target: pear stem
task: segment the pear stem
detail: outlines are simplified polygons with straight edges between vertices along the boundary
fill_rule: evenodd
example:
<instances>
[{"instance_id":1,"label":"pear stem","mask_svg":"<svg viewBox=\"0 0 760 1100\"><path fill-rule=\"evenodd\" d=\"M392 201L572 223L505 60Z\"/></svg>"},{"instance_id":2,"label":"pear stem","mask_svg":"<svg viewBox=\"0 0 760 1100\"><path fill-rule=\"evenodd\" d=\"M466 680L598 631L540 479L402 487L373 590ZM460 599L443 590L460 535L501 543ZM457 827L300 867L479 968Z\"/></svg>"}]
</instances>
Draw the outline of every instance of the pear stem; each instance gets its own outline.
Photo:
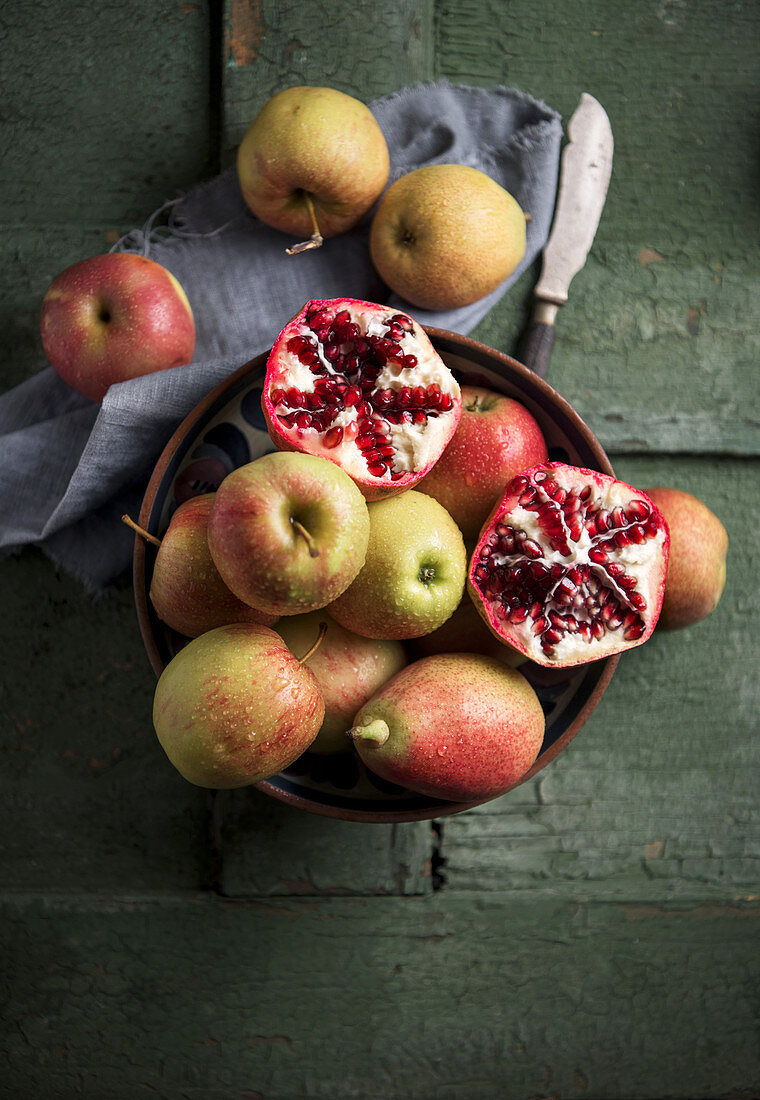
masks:
<instances>
[{"instance_id":1,"label":"pear stem","mask_svg":"<svg viewBox=\"0 0 760 1100\"><path fill-rule=\"evenodd\" d=\"M303 657L297 659L299 664L304 664L312 656L322 643L328 628L326 622L321 622L319 625L319 633L314 643Z\"/></svg>"},{"instance_id":2,"label":"pear stem","mask_svg":"<svg viewBox=\"0 0 760 1100\"><path fill-rule=\"evenodd\" d=\"M161 540L147 531L132 520L131 517L125 514L121 518L124 523L131 528L138 534L147 541L157 546L161 546Z\"/></svg>"},{"instance_id":3,"label":"pear stem","mask_svg":"<svg viewBox=\"0 0 760 1100\"><path fill-rule=\"evenodd\" d=\"M318 248L323 244L323 238L320 231L315 212L311 196L308 192L304 192L303 196L312 226L313 231L309 240L300 242L286 249L286 254L291 255Z\"/></svg>"},{"instance_id":4,"label":"pear stem","mask_svg":"<svg viewBox=\"0 0 760 1100\"><path fill-rule=\"evenodd\" d=\"M303 525L297 520L291 519L291 523L296 532L305 540L311 557L314 558L318 557L320 553L319 549L314 545L313 538Z\"/></svg>"},{"instance_id":5,"label":"pear stem","mask_svg":"<svg viewBox=\"0 0 760 1100\"><path fill-rule=\"evenodd\" d=\"M373 742L379 746L383 745L388 739L390 735L390 731L389 727L385 721L381 719L376 719L365 725L356 726L348 730L348 736L355 741L366 741Z\"/></svg>"}]
</instances>

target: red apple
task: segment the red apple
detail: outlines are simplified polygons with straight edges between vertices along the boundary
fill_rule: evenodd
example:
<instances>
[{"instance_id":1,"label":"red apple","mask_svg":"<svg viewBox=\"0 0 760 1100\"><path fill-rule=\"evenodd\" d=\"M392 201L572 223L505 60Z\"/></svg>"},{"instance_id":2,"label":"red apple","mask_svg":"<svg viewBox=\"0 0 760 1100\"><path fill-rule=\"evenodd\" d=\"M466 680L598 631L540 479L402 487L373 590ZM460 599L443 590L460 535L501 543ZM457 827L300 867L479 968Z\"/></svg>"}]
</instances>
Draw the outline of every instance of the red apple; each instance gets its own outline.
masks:
<instances>
[{"instance_id":1,"label":"red apple","mask_svg":"<svg viewBox=\"0 0 760 1100\"><path fill-rule=\"evenodd\" d=\"M161 265L145 256L129 253L108 253L80 261L61 272L52 282L43 300L40 323L43 348L52 367L74 389L95 401L101 401L111 384L146 374L186 364L192 359L196 335L192 310L182 287L173 275Z\"/></svg>"},{"instance_id":2,"label":"red apple","mask_svg":"<svg viewBox=\"0 0 760 1100\"><path fill-rule=\"evenodd\" d=\"M544 436L536 420L520 402L487 388L464 385L461 389L462 401L462 415L456 431L439 460L417 486L418 490L438 500L453 518L465 538L476 539L492 508L514 475L547 461L548 454Z\"/></svg>"}]
</instances>

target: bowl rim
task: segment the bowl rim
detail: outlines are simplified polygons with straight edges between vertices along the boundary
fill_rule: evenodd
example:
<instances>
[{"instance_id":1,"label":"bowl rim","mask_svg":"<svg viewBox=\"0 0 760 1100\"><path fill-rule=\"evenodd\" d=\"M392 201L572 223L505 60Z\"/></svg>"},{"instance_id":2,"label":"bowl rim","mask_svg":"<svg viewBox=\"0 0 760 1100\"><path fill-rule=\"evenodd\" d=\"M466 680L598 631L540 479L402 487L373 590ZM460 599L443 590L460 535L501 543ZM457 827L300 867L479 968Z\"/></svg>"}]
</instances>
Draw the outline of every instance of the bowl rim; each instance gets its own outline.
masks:
<instances>
[{"instance_id":1,"label":"bowl rim","mask_svg":"<svg viewBox=\"0 0 760 1100\"><path fill-rule=\"evenodd\" d=\"M559 407L592 452L599 471L614 476L612 465L600 442L576 410L547 382L528 367L509 355L472 338L446 329L423 326L434 346L447 345L443 350L469 352L475 356L497 361L538 389L553 404ZM438 819L493 801L489 798L468 802L443 802L413 810L369 810L360 812L350 808L314 802L306 796L283 790L266 779L250 786L286 804L321 816L358 822L391 824ZM165 445L154 467L143 497L139 517L139 525L147 530L158 489L169 465L188 432L219 399L247 375L266 365L271 348L242 365L211 389L182 420ZM606 690L620 658L620 652L592 663L602 670L589 696L568 727L536 760L531 768L503 794L520 786L546 767L570 742L586 722ZM146 584L146 544L143 538L135 536L132 572L135 605L139 628L149 661L158 678L165 666L157 647L151 625Z\"/></svg>"}]
</instances>

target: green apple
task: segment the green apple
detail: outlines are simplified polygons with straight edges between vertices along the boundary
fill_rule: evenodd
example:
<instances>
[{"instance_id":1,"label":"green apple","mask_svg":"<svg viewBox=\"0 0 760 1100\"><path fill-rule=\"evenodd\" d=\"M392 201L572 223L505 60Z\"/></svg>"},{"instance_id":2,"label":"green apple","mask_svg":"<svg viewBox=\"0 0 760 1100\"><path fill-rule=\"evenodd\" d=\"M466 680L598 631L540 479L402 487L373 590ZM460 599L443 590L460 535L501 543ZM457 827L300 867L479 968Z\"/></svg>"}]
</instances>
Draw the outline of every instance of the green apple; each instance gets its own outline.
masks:
<instances>
[{"instance_id":1,"label":"green apple","mask_svg":"<svg viewBox=\"0 0 760 1100\"><path fill-rule=\"evenodd\" d=\"M365 563L355 580L340 597L330 605L329 612L342 625L369 638L410 639L430 633L444 623L459 605L464 590L467 556L463 538L456 524L438 502L414 489L397 496L369 504L370 531Z\"/></svg>"},{"instance_id":2,"label":"green apple","mask_svg":"<svg viewBox=\"0 0 760 1100\"><path fill-rule=\"evenodd\" d=\"M333 753L350 747L347 733L357 712L378 689L407 663L405 650L399 641L369 639L339 625L322 609L300 616L290 616L280 619L275 628L296 657L303 657L315 643L321 623L326 623L326 630L320 644L304 662L314 673L325 701L325 718L316 738L310 747L310 752Z\"/></svg>"},{"instance_id":3,"label":"green apple","mask_svg":"<svg viewBox=\"0 0 760 1100\"><path fill-rule=\"evenodd\" d=\"M324 717L324 703L314 674L290 652L279 635L266 626L241 623L218 627L189 642L164 669L155 692L153 718L157 737L171 762L185 779L198 786L217 789L245 786L271 777L299 757L315 738Z\"/></svg>"},{"instance_id":4,"label":"green apple","mask_svg":"<svg viewBox=\"0 0 760 1100\"><path fill-rule=\"evenodd\" d=\"M364 563L369 536L369 516L364 498L352 479L342 469L326 459L304 453L282 451L267 454L231 472L217 490L209 518L208 540L211 556L224 582L241 601L271 615L298 614L326 606L349 586Z\"/></svg>"}]
</instances>

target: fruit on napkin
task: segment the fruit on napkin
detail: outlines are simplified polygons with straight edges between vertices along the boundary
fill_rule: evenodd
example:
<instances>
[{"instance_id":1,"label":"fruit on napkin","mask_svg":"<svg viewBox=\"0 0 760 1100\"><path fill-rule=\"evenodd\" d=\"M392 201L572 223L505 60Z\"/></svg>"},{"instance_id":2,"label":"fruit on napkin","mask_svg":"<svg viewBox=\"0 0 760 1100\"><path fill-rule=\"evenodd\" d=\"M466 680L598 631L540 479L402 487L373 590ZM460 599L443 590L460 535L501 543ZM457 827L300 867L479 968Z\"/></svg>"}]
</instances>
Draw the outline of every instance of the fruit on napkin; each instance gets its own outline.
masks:
<instances>
[{"instance_id":1,"label":"fruit on napkin","mask_svg":"<svg viewBox=\"0 0 760 1100\"><path fill-rule=\"evenodd\" d=\"M314 673L291 653L279 635L263 625L237 623L217 628L190 641L167 665L158 682L154 699L153 717L156 734L168 758L186 780L201 787L218 789L244 786L266 779L290 764L307 749L318 732L324 716L324 704Z\"/></svg>"},{"instance_id":2,"label":"fruit on napkin","mask_svg":"<svg viewBox=\"0 0 760 1100\"><path fill-rule=\"evenodd\" d=\"M675 488L655 487L645 491L664 516L670 531L670 551L663 604L657 627L664 630L678 629L695 624L709 615L717 606L725 585L728 542L727 532L718 517L701 501L690 493Z\"/></svg>"},{"instance_id":3,"label":"fruit on napkin","mask_svg":"<svg viewBox=\"0 0 760 1100\"><path fill-rule=\"evenodd\" d=\"M457 429L438 462L418 485L419 489L438 500L447 510L460 528L465 539L476 539L491 510L513 476L531 467L545 462L548 457L546 442L538 422L523 404L514 399L485 387L464 385L461 388L462 412Z\"/></svg>"},{"instance_id":4,"label":"fruit on napkin","mask_svg":"<svg viewBox=\"0 0 760 1100\"><path fill-rule=\"evenodd\" d=\"M54 279L43 299L40 317L40 329L43 348L52 367L74 389L96 402L101 401L111 384L154 372L188 364L193 357L196 333L192 310L182 286L166 268L145 256L129 253L108 253L80 261L67 268Z\"/></svg>"},{"instance_id":5,"label":"fruit on napkin","mask_svg":"<svg viewBox=\"0 0 760 1100\"><path fill-rule=\"evenodd\" d=\"M644 643L654 630L662 603L668 558L669 536L664 517L644 493L611 476L552 461L515 476L489 517L469 563L468 589L480 613L495 635L540 665L576 666Z\"/></svg>"},{"instance_id":6,"label":"fruit on napkin","mask_svg":"<svg viewBox=\"0 0 760 1100\"><path fill-rule=\"evenodd\" d=\"M483 800L499 795L520 781L536 759L543 740L545 721L542 707L532 687L519 672L487 656L460 653L433 656L414 662L388 682L357 714L350 735L365 765L383 778L429 797L465 802Z\"/></svg>"},{"instance_id":7,"label":"fruit on napkin","mask_svg":"<svg viewBox=\"0 0 760 1100\"><path fill-rule=\"evenodd\" d=\"M268 360L262 404L271 437L278 448L317 454L334 462L351 476L368 500L380 499L414 486L439 458L458 425L461 409L460 387L423 330L411 317L382 305L351 299L310 300L278 335Z\"/></svg>"},{"instance_id":8,"label":"fruit on napkin","mask_svg":"<svg viewBox=\"0 0 760 1100\"><path fill-rule=\"evenodd\" d=\"M370 532L365 563L356 578L341 596L330 605L330 613L340 624L366 637L384 639L410 639L429 633L444 623L459 605L464 588L467 560L464 542L456 524L438 502L414 489L400 495L369 504Z\"/></svg>"},{"instance_id":9,"label":"fruit on napkin","mask_svg":"<svg viewBox=\"0 0 760 1100\"><path fill-rule=\"evenodd\" d=\"M526 249L526 217L516 200L490 177L474 168L455 164L438 164L418 168L397 179L386 191L373 218L370 234L370 253L373 264L386 285L413 305L434 310L453 309L473 303L497 288L512 273L522 259Z\"/></svg>"},{"instance_id":10,"label":"fruit on napkin","mask_svg":"<svg viewBox=\"0 0 760 1100\"><path fill-rule=\"evenodd\" d=\"M276 452L261 457L230 472L218 488L209 518L208 535L210 553L223 580L240 600L271 615L299 614L327 605L347 588L363 565L369 536L369 516L364 498L350 478L332 463L308 454Z\"/></svg>"},{"instance_id":11,"label":"fruit on napkin","mask_svg":"<svg viewBox=\"0 0 760 1100\"><path fill-rule=\"evenodd\" d=\"M357 711L384 683L408 663L405 650L399 641L370 639L360 636L338 624L323 609L299 616L286 616L279 620L276 629L297 658L307 652L318 635L321 622L326 624L326 631L320 645L305 662L315 675L325 703L325 717L316 738L309 748L311 752L327 754L351 748L347 732Z\"/></svg>"},{"instance_id":12,"label":"fruit on napkin","mask_svg":"<svg viewBox=\"0 0 760 1100\"><path fill-rule=\"evenodd\" d=\"M173 629L188 637L195 637L218 626L239 622L251 622L272 626L277 617L255 609L238 599L223 582L210 554L207 537L208 520L215 496L212 492L188 499L177 508L160 543L153 568L149 595L157 615Z\"/></svg>"},{"instance_id":13,"label":"fruit on napkin","mask_svg":"<svg viewBox=\"0 0 760 1100\"><path fill-rule=\"evenodd\" d=\"M357 223L378 199L388 179L390 155L382 132L370 110L358 100L332 88L300 86L283 90L268 101L246 131L237 154L237 173L244 200L255 215L268 225L291 234L309 238L308 246L317 247L323 238L343 233Z\"/></svg>"}]
</instances>

